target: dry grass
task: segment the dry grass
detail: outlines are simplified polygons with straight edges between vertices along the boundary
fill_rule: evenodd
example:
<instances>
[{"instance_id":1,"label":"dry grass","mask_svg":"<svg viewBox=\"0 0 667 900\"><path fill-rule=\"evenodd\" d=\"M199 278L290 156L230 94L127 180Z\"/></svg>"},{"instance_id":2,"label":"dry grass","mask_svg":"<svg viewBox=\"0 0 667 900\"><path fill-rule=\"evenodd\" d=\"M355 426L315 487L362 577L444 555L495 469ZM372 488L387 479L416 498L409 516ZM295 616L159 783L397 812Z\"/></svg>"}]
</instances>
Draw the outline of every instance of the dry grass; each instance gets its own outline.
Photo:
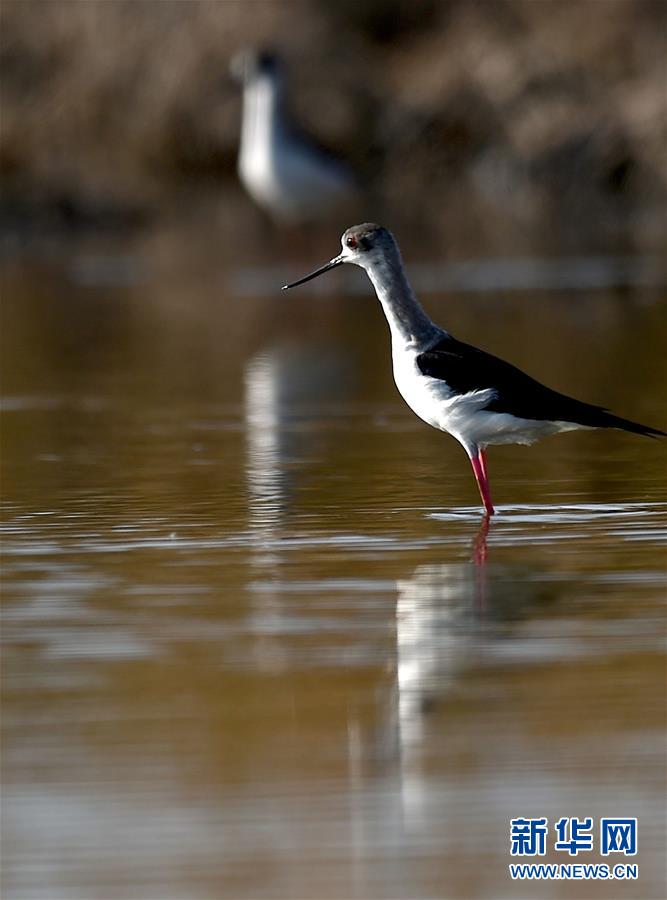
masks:
<instances>
[{"instance_id":1,"label":"dry grass","mask_svg":"<svg viewBox=\"0 0 667 900\"><path fill-rule=\"evenodd\" d=\"M384 216L446 238L450 246L477 244L491 250L538 241L555 249L657 246L662 237L665 185L667 6L660 0L435 0L418 5L402 0L336 0L39 0L3 0L0 72L2 77L0 170L6 194L5 219L10 225L18 215L29 221L52 209L86 220L106 209L136 209L158 214L176 184L233 183L240 100L226 73L229 58L239 47L266 43L282 49L289 63L296 111L305 124L371 175Z\"/></svg>"}]
</instances>

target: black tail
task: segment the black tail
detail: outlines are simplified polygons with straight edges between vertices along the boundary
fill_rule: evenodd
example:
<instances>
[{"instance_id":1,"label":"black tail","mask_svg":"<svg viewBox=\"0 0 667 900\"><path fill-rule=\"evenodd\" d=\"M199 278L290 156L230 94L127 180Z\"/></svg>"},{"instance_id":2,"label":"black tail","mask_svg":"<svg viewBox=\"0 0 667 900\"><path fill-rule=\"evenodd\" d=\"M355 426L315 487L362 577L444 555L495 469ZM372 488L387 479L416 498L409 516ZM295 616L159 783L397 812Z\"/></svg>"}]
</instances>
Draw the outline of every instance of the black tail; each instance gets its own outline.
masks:
<instances>
[{"instance_id":1,"label":"black tail","mask_svg":"<svg viewBox=\"0 0 667 900\"><path fill-rule=\"evenodd\" d=\"M654 438L667 436L666 432L615 415L604 408L571 398L553 391L546 389L540 404L546 412L545 418L555 421L567 421L594 428L604 428L617 429Z\"/></svg>"},{"instance_id":2,"label":"black tail","mask_svg":"<svg viewBox=\"0 0 667 900\"><path fill-rule=\"evenodd\" d=\"M597 416L593 416L587 417L589 421L583 421L579 424L589 424L593 427L604 428L612 428L622 430L636 434L652 437L662 437L667 436L666 432L619 417L600 408Z\"/></svg>"}]
</instances>

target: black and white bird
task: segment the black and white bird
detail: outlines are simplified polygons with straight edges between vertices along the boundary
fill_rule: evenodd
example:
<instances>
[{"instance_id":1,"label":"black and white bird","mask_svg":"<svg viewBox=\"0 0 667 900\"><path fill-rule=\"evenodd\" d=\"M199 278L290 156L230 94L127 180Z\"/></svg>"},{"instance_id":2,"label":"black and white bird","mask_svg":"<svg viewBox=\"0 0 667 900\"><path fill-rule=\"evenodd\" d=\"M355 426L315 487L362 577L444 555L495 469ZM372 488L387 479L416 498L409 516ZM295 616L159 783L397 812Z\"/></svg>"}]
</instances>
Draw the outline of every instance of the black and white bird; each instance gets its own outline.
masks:
<instances>
[{"instance_id":1,"label":"black and white bird","mask_svg":"<svg viewBox=\"0 0 667 900\"><path fill-rule=\"evenodd\" d=\"M603 408L579 401L546 387L514 366L484 351L460 341L432 322L419 303L405 275L399 248L392 234L381 226L367 223L349 228L342 236L342 253L320 268L295 282L284 286L283 290L306 282L344 263L353 263L365 269L374 287L390 327L394 378L399 391L412 410L429 425L449 433L461 443L470 459L487 516L494 514L485 459L485 447L495 444L530 444L543 436L578 429L612 428L649 436L664 436L665 432L618 417Z\"/></svg>"},{"instance_id":2,"label":"black and white bird","mask_svg":"<svg viewBox=\"0 0 667 900\"><path fill-rule=\"evenodd\" d=\"M322 218L355 195L357 183L351 169L318 145L312 137L301 132L290 120L286 107L286 82L282 62L274 53L243 51L234 57L230 66L232 74L243 84L243 102L241 132L237 169L240 180L254 201L278 222L290 225L296 225Z\"/></svg>"}]
</instances>

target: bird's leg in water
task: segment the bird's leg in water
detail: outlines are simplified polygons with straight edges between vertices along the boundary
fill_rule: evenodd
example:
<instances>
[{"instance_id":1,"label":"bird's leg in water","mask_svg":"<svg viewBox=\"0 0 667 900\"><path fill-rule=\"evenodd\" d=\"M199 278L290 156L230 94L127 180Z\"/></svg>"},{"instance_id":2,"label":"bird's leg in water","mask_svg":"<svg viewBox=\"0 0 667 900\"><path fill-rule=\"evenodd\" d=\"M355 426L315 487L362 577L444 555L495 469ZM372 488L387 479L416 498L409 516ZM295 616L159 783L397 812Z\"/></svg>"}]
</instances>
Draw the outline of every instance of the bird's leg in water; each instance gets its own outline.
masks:
<instances>
[{"instance_id":1,"label":"bird's leg in water","mask_svg":"<svg viewBox=\"0 0 667 900\"><path fill-rule=\"evenodd\" d=\"M493 515L495 512L491 498L488 477L486 471L484 454L481 450L475 455L470 457L473 470L479 489L483 504L487 515Z\"/></svg>"}]
</instances>

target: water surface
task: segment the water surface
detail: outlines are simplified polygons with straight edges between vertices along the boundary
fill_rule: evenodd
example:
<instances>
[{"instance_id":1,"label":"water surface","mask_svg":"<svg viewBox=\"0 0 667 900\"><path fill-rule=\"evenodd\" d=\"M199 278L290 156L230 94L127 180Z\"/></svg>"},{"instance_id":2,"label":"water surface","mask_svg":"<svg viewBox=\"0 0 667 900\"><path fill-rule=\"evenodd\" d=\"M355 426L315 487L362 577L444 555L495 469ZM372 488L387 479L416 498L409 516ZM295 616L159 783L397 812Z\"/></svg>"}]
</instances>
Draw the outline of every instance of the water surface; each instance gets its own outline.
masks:
<instances>
[{"instance_id":1,"label":"water surface","mask_svg":"<svg viewBox=\"0 0 667 900\"><path fill-rule=\"evenodd\" d=\"M661 443L614 432L557 436L531 448L497 448L488 457L498 514L486 534L468 461L456 442L424 426L405 409L391 382L386 327L371 296L315 297L307 292L255 299L226 293L230 271L167 270L150 259L98 258L92 269L63 260L8 263L3 280L3 666L3 896L10 898L364 898L664 897L665 690L664 637L665 456ZM507 357L559 389L664 429L664 306L652 295L585 291L425 296L432 315L460 337ZM638 816L640 882L515 885L507 877L511 817Z\"/></svg>"}]
</instances>

